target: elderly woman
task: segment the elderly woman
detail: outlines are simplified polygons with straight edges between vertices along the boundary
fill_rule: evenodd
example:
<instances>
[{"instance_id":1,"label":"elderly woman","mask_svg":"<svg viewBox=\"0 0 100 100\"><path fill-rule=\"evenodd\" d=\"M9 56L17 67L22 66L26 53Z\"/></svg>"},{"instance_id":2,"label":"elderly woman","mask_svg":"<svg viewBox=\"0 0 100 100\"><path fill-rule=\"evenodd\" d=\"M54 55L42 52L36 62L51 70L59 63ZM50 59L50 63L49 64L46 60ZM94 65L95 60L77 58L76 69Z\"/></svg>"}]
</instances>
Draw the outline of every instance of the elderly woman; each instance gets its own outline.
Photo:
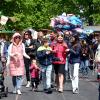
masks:
<instances>
[{"instance_id":1,"label":"elderly woman","mask_svg":"<svg viewBox=\"0 0 100 100\"><path fill-rule=\"evenodd\" d=\"M13 94L14 93L22 94L21 93L21 91L20 91L22 83L22 79L24 75L24 61L23 56L29 59L31 58L25 53L25 47L23 43L22 44L22 39L20 34L19 33L15 33L12 37L12 43L10 45L8 49L8 57L9 67L10 75L12 76L12 80L14 88Z\"/></svg>"}]
</instances>

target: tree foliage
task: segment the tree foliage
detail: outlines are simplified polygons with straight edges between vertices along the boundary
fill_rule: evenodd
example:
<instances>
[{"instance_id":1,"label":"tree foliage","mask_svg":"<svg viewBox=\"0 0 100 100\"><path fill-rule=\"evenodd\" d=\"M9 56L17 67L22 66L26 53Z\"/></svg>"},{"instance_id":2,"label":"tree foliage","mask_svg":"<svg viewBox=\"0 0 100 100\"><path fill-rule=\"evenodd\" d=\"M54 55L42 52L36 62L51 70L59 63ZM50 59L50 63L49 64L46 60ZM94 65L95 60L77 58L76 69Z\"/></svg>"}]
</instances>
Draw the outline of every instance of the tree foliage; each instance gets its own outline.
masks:
<instances>
[{"instance_id":1,"label":"tree foliage","mask_svg":"<svg viewBox=\"0 0 100 100\"><path fill-rule=\"evenodd\" d=\"M64 12L69 13L73 13L79 15L80 15L85 18L88 23L91 24L96 24L100 23L100 4L99 0L0 0L0 8L3 15L15 18L16 21L14 22L9 21L6 27L12 29L14 28L17 29L21 30L28 27L34 27L35 29L42 28L47 28L49 27L50 19L51 18L60 14Z\"/></svg>"}]
</instances>

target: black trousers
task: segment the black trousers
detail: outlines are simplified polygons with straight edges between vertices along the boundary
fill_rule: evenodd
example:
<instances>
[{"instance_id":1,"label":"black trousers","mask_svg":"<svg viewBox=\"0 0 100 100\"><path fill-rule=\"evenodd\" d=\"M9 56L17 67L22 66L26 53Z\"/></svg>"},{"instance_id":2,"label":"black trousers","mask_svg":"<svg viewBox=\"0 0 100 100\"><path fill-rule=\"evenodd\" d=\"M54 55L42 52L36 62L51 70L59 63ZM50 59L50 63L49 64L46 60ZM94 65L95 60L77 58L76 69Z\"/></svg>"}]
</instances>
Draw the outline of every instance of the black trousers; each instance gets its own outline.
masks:
<instances>
[{"instance_id":1,"label":"black trousers","mask_svg":"<svg viewBox=\"0 0 100 100\"><path fill-rule=\"evenodd\" d=\"M26 77L27 81L30 81L30 72L29 68L31 63L31 60L26 58L24 58L24 61L26 73Z\"/></svg>"},{"instance_id":2,"label":"black trousers","mask_svg":"<svg viewBox=\"0 0 100 100\"><path fill-rule=\"evenodd\" d=\"M39 78L31 78L31 82L32 88L37 88L39 84Z\"/></svg>"}]
</instances>

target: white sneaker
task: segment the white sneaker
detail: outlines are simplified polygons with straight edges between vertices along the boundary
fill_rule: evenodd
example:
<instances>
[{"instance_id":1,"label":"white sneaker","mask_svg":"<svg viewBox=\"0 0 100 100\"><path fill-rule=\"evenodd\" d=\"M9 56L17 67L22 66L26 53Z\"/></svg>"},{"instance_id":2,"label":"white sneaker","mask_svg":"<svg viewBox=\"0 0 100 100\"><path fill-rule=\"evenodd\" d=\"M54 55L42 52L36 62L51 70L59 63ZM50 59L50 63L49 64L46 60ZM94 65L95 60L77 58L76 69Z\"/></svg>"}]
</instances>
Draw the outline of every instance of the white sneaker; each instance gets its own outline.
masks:
<instances>
[{"instance_id":1,"label":"white sneaker","mask_svg":"<svg viewBox=\"0 0 100 100\"><path fill-rule=\"evenodd\" d=\"M30 87L31 84L29 80L26 86L27 88Z\"/></svg>"},{"instance_id":2,"label":"white sneaker","mask_svg":"<svg viewBox=\"0 0 100 100\"><path fill-rule=\"evenodd\" d=\"M74 91L73 89L73 94L79 94L79 89L77 87Z\"/></svg>"},{"instance_id":3,"label":"white sneaker","mask_svg":"<svg viewBox=\"0 0 100 100\"><path fill-rule=\"evenodd\" d=\"M15 87L13 93L14 94L16 94L17 93L17 89Z\"/></svg>"},{"instance_id":4,"label":"white sneaker","mask_svg":"<svg viewBox=\"0 0 100 100\"><path fill-rule=\"evenodd\" d=\"M22 94L20 90L17 90L17 92L20 96Z\"/></svg>"},{"instance_id":5,"label":"white sneaker","mask_svg":"<svg viewBox=\"0 0 100 100\"><path fill-rule=\"evenodd\" d=\"M13 94L16 94L18 92L15 90L14 89Z\"/></svg>"}]
</instances>

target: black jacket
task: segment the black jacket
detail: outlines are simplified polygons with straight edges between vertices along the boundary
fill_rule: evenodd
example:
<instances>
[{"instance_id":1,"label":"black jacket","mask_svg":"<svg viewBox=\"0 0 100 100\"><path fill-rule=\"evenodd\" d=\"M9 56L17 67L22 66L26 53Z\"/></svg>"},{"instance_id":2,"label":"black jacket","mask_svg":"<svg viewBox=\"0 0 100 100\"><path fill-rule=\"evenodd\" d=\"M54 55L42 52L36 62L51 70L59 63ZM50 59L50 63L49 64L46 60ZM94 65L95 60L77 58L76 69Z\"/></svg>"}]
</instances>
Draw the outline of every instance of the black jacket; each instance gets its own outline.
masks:
<instances>
[{"instance_id":1,"label":"black jacket","mask_svg":"<svg viewBox=\"0 0 100 100\"><path fill-rule=\"evenodd\" d=\"M35 57L36 55L37 47L36 49L36 44L35 40L31 39L30 42L29 46L26 41L25 39L23 42L25 45L25 50L27 54L31 57ZM28 48L31 46L33 46L33 48Z\"/></svg>"}]
</instances>

